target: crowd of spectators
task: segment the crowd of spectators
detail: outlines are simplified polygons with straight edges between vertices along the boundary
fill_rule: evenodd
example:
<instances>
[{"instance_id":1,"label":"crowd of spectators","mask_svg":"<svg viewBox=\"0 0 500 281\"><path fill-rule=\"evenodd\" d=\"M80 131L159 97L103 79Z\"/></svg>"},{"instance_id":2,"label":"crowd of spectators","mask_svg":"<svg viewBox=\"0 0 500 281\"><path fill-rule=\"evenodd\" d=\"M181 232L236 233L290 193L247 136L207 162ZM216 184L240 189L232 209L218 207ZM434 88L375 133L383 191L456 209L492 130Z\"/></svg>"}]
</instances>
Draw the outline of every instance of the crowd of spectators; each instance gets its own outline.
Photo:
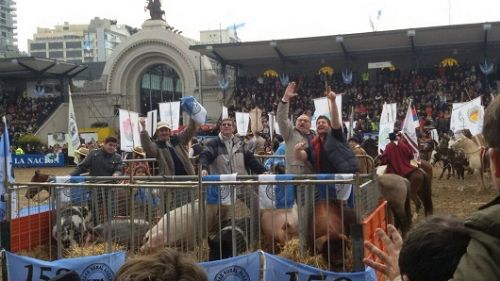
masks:
<instances>
[{"instance_id":1,"label":"crowd of spectators","mask_svg":"<svg viewBox=\"0 0 500 281\"><path fill-rule=\"evenodd\" d=\"M483 105L487 106L497 90L498 73L486 77L482 74L478 66L465 64L460 66L448 67L438 67L408 71L382 69L367 73L353 73L353 80L350 85L344 84L341 72L330 75L319 74L290 77L288 80L297 82L298 96L291 104L291 111L294 117L304 113L311 115L314 111L313 99L323 96L326 81L337 93L343 93L343 120L347 122L352 108L354 112L354 119L358 125L354 128L356 133L364 133L372 131L378 131L378 123L380 119L383 103L398 103L397 123L396 128L400 126L405 117L409 99L419 115L421 128L436 128L440 134L447 132L449 127L452 103L468 101L482 95ZM267 113L275 111L284 88L279 78L251 77L238 77L233 97L228 107L230 113L237 111L248 112L256 106L263 110L263 118L267 118Z\"/></svg>"},{"instance_id":2,"label":"crowd of spectators","mask_svg":"<svg viewBox=\"0 0 500 281\"><path fill-rule=\"evenodd\" d=\"M27 97L24 93L6 92L0 92L0 116L6 116L7 121L9 128L9 133L13 144L16 144L18 139L23 135L29 133L34 134L36 131L50 115L59 105L62 101L62 96L46 96L34 98L32 97Z\"/></svg>"}]
</instances>

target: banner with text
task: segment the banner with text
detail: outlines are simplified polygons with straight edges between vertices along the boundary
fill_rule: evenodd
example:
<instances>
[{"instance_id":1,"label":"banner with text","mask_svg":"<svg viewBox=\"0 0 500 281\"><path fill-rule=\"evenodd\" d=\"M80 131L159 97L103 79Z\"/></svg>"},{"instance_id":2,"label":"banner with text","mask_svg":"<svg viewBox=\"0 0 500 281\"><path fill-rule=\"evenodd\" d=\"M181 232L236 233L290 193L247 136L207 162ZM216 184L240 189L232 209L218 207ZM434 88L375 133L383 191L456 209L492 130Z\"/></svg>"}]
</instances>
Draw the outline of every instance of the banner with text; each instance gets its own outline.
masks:
<instances>
[{"instance_id":1,"label":"banner with text","mask_svg":"<svg viewBox=\"0 0 500 281\"><path fill-rule=\"evenodd\" d=\"M13 162L14 168L40 167L64 167L65 163L65 158L63 153L49 153L47 154L36 154L12 155Z\"/></svg>"},{"instance_id":2,"label":"banner with text","mask_svg":"<svg viewBox=\"0 0 500 281\"><path fill-rule=\"evenodd\" d=\"M110 281L114 280L116 273L125 261L126 257L125 252L119 252L97 256L63 259L50 262L28 257L19 256L6 251L8 280L16 281L21 280L31 281L34 280L49 280L55 276L65 271L75 270L80 276L81 280L97 280Z\"/></svg>"},{"instance_id":3,"label":"banner with text","mask_svg":"<svg viewBox=\"0 0 500 281\"><path fill-rule=\"evenodd\" d=\"M319 269L303 264L297 263L287 259L277 256L265 253L264 254L265 259L264 272L264 276L263 280L268 281L274 281L303 280L312 281L316 280L339 281L375 281L377 280L375 272L372 268L368 267L364 272L332 272Z\"/></svg>"},{"instance_id":4,"label":"banner with text","mask_svg":"<svg viewBox=\"0 0 500 281\"><path fill-rule=\"evenodd\" d=\"M260 281L260 253L258 252L253 253L241 256L215 261L199 263L199 265L203 267L208 276L209 281L235 280L256 281Z\"/></svg>"}]
</instances>

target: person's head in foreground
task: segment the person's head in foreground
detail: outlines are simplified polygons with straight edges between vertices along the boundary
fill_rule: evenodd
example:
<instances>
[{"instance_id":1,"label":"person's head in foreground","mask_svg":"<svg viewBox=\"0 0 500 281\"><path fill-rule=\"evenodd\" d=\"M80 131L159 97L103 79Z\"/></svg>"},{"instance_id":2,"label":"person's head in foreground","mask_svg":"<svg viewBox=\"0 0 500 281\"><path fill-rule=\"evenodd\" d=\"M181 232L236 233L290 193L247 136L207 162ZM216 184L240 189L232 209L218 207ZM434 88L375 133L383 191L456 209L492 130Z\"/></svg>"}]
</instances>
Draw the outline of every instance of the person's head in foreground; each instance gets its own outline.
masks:
<instances>
[{"instance_id":1,"label":"person's head in foreground","mask_svg":"<svg viewBox=\"0 0 500 281\"><path fill-rule=\"evenodd\" d=\"M137 256L128 260L118 271L114 280L117 281L208 281L206 274L202 268L198 265L191 258L184 254L169 248L164 248L150 254Z\"/></svg>"},{"instance_id":2,"label":"person's head in foreground","mask_svg":"<svg viewBox=\"0 0 500 281\"><path fill-rule=\"evenodd\" d=\"M462 220L450 217L433 217L418 224L414 229L410 231L401 249L399 257L399 266L401 275L405 276L405 279L411 281L425 281L429 280L440 281L446 281L453 277L454 272L462 256L466 251L470 238L470 234L464 225Z\"/></svg>"}]
</instances>

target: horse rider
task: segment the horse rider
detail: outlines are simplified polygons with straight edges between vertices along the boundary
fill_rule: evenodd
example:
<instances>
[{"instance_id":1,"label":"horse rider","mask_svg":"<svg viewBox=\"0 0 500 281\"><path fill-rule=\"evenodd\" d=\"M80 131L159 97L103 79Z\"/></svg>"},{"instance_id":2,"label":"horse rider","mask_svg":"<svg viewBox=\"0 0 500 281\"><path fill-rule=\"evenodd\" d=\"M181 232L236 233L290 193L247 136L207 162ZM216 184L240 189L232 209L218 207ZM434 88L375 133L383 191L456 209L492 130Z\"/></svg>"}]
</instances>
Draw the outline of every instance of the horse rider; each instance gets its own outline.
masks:
<instances>
[{"instance_id":1,"label":"horse rider","mask_svg":"<svg viewBox=\"0 0 500 281\"><path fill-rule=\"evenodd\" d=\"M367 152L361 147L359 138L354 136L348 140L348 142L353 151L356 156L361 156L358 160L359 168L359 172L364 174L369 173L373 170L373 162L366 157L367 156L368 156Z\"/></svg>"},{"instance_id":2,"label":"horse rider","mask_svg":"<svg viewBox=\"0 0 500 281\"><path fill-rule=\"evenodd\" d=\"M387 165L386 173L394 173L406 178L414 171L418 168L411 164L411 161L414 157L413 152L410 146L403 141L397 139L396 133L390 133L389 135L390 143L386 147L381 156L381 165Z\"/></svg>"}]
</instances>

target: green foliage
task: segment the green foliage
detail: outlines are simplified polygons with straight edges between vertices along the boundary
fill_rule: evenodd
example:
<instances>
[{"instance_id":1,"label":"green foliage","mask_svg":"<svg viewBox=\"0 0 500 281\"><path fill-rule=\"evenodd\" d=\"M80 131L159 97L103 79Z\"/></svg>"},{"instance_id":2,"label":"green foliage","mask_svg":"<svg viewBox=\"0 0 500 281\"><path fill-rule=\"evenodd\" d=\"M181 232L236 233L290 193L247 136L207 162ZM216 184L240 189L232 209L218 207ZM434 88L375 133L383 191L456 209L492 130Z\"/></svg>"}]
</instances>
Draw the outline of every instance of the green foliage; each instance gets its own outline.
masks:
<instances>
[{"instance_id":1,"label":"green foliage","mask_svg":"<svg viewBox=\"0 0 500 281\"><path fill-rule=\"evenodd\" d=\"M39 138L32 134L24 134L18 139L17 144L25 149L26 148L28 144L34 149L39 148L42 144L41 140Z\"/></svg>"}]
</instances>

